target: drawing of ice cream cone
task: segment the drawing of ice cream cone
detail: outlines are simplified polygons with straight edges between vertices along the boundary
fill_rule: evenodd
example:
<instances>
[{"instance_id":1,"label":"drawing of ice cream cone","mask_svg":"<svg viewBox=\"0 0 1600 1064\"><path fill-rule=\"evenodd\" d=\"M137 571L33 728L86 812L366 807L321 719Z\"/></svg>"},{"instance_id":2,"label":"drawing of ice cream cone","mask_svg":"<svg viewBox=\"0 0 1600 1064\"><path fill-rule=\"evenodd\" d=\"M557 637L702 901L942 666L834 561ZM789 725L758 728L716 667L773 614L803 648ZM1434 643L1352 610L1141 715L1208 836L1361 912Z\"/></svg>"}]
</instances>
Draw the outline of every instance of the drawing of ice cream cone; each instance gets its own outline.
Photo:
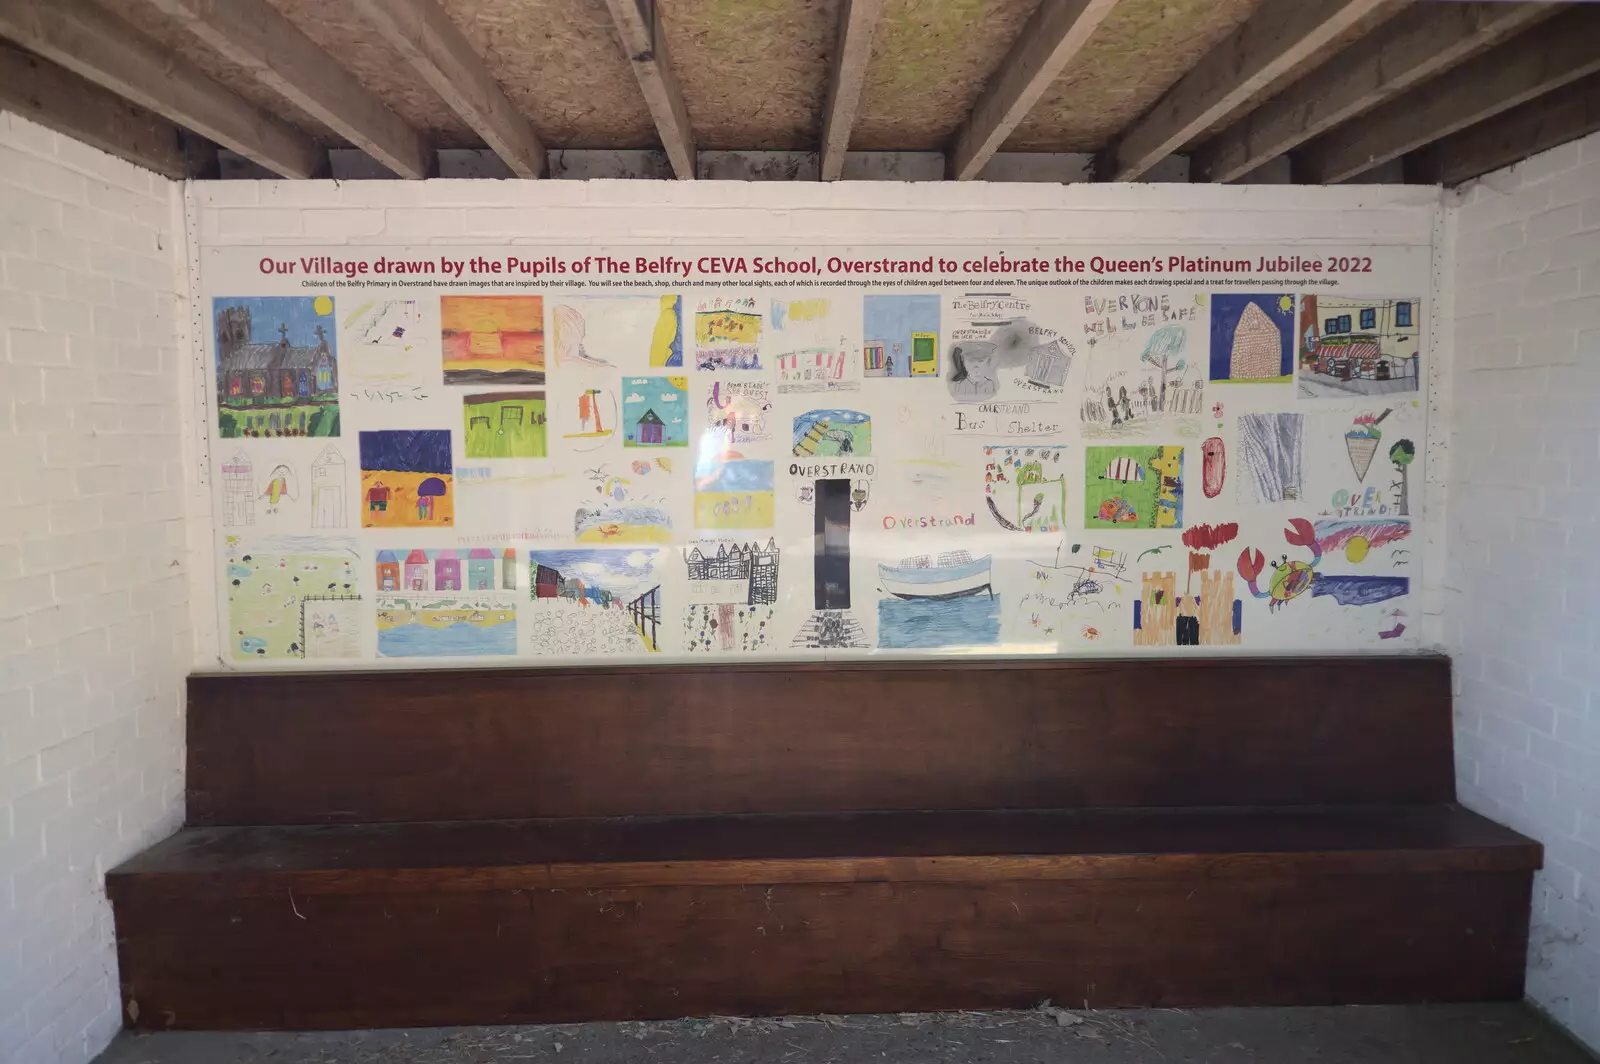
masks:
<instances>
[{"instance_id":1,"label":"drawing of ice cream cone","mask_svg":"<svg viewBox=\"0 0 1600 1064\"><path fill-rule=\"evenodd\" d=\"M1363 483L1369 470L1380 441L1376 437L1346 435L1345 439L1348 454L1354 471Z\"/></svg>"},{"instance_id":2,"label":"drawing of ice cream cone","mask_svg":"<svg viewBox=\"0 0 1600 1064\"><path fill-rule=\"evenodd\" d=\"M1364 481L1382 437L1378 424L1391 413L1392 408L1388 408L1378 415L1365 415L1355 418L1352 427L1345 435L1347 451L1353 469L1359 480Z\"/></svg>"}]
</instances>

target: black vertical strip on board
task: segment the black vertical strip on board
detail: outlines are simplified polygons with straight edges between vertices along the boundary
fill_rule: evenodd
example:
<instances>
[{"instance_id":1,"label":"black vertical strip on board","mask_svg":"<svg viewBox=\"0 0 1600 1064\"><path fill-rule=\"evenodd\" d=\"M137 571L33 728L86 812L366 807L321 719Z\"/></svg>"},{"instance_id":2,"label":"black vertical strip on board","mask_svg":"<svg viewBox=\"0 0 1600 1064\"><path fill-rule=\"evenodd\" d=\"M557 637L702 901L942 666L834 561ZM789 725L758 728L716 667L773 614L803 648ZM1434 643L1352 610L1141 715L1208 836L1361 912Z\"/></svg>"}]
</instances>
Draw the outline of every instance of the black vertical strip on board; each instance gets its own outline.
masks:
<instances>
[{"instance_id":1,"label":"black vertical strip on board","mask_svg":"<svg viewBox=\"0 0 1600 1064\"><path fill-rule=\"evenodd\" d=\"M849 542L851 511L849 479L825 479L815 481L815 556L814 560L815 608L819 610L837 610L850 608L850 551Z\"/></svg>"}]
</instances>

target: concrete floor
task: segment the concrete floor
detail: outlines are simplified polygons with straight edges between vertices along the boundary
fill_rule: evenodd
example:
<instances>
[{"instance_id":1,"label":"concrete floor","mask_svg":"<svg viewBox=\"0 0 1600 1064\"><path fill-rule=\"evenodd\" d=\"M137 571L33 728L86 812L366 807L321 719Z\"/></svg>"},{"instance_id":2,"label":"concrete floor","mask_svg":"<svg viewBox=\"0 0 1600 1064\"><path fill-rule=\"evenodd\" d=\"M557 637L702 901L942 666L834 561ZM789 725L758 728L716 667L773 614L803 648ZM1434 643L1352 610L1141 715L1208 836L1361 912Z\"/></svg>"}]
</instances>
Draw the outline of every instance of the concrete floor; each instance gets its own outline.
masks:
<instances>
[{"instance_id":1,"label":"concrete floor","mask_svg":"<svg viewBox=\"0 0 1600 1064\"><path fill-rule=\"evenodd\" d=\"M867 1064L1301 1064L1591 1064L1594 1060L1546 1020L1521 1004L1234 1009L1069 1011L1047 1007L1027 1012L956 1013L754 1019L720 1018L663 1022L297 1033L123 1033L98 1059L98 1064L478 1064L509 1061L614 1064Z\"/></svg>"}]
</instances>

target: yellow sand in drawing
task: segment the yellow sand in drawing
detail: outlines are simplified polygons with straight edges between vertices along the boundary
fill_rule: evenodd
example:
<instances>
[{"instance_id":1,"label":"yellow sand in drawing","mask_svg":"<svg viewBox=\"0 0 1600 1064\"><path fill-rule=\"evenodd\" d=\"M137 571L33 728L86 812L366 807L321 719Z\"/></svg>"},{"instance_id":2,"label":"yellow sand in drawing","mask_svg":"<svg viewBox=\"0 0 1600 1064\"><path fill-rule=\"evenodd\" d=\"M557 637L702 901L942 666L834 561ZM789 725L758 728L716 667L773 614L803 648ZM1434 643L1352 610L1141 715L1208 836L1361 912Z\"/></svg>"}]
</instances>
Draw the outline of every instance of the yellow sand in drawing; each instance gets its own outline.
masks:
<instances>
[{"instance_id":1,"label":"yellow sand in drawing","mask_svg":"<svg viewBox=\"0 0 1600 1064\"><path fill-rule=\"evenodd\" d=\"M673 346L680 333L680 298L673 295L660 296L660 312L655 325L650 346L650 363L651 368L669 366L669 360L674 353Z\"/></svg>"},{"instance_id":2,"label":"yellow sand in drawing","mask_svg":"<svg viewBox=\"0 0 1600 1064\"><path fill-rule=\"evenodd\" d=\"M760 340L762 318L757 314L727 310L701 311L696 314L696 333L697 343L702 346L714 343L729 343L754 344Z\"/></svg>"},{"instance_id":3,"label":"yellow sand in drawing","mask_svg":"<svg viewBox=\"0 0 1600 1064\"><path fill-rule=\"evenodd\" d=\"M829 312L829 301L825 299L809 299L793 301L787 304L787 314L790 321L797 322L816 321L826 317Z\"/></svg>"}]
</instances>

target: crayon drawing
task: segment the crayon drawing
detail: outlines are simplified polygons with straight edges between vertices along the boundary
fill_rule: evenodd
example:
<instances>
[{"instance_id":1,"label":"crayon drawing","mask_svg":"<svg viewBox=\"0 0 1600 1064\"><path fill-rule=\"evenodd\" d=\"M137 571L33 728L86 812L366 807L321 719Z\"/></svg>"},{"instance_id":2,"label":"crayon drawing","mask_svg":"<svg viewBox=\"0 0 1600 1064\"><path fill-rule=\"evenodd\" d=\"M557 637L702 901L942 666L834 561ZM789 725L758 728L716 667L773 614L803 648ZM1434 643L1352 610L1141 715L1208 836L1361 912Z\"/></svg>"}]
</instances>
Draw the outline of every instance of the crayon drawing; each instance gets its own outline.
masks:
<instances>
[{"instance_id":1,"label":"crayon drawing","mask_svg":"<svg viewBox=\"0 0 1600 1064\"><path fill-rule=\"evenodd\" d=\"M624 398L622 412L622 425L625 447L688 447L687 378L680 376L632 377L623 379Z\"/></svg>"},{"instance_id":2,"label":"crayon drawing","mask_svg":"<svg viewBox=\"0 0 1600 1064\"><path fill-rule=\"evenodd\" d=\"M1297 413L1245 414L1238 417L1237 464L1238 500L1242 503L1273 503L1302 500L1304 489L1302 472L1304 417Z\"/></svg>"},{"instance_id":3,"label":"crayon drawing","mask_svg":"<svg viewBox=\"0 0 1600 1064\"><path fill-rule=\"evenodd\" d=\"M1093 446L1085 449L1085 528L1093 530L1174 529L1183 527L1183 502L1184 486L1182 476L1183 447L1127 444L1119 446Z\"/></svg>"},{"instance_id":4,"label":"crayon drawing","mask_svg":"<svg viewBox=\"0 0 1600 1064\"><path fill-rule=\"evenodd\" d=\"M237 537L228 536L225 545L225 575L228 609L228 654L234 660L314 658L324 657L353 658L360 655L361 611L356 569L360 555L355 543L318 537L285 537L249 547Z\"/></svg>"},{"instance_id":5,"label":"crayon drawing","mask_svg":"<svg viewBox=\"0 0 1600 1064\"><path fill-rule=\"evenodd\" d=\"M901 559L897 565L878 565L880 588L884 596L878 601L878 644L880 648L911 649L991 645L999 642L1000 604L992 584L990 555L974 559L968 551L959 550L942 553L936 559L923 555Z\"/></svg>"},{"instance_id":6,"label":"crayon drawing","mask_svg":"<svg viewBox=\"0 0 1600 1064\"><path fill-rule=\"evenodd\" d=\"M333 298L328 296L298 297L234 297L213 299L219 435L225 438L331 437L340 435L339 372Z\"/></svg>"},{"instance_id":7,"label":"crayon drawing","mask_svg":"<svg viewBox=\"0 0 1600 1064\"><path fill-rule=\"evenodd\" d=\"M792 455L799 457L811 457L870 456L872 452L872 422L869 416L858 411L841 409L811 410L794 418L792 429Z\"/></svg>"},{"instance_id":8,"label":"crayon drawing","mask_svg":"<svg viewBox=\"0 0 1600 1064\"><path fill-rule=\"evenodd\" d=\"M1289 545L1307 548L1311 560L1290 559L1286 554L1267 571L1268 560L1260 550L1246 547L1238 556L1237 570L1256 599L1266 601L1270 612L1276 612L1309 590L1312 598L1328 597L1343 607L1370 605L1409 593L1409 578L1356 574L1330 574L1319 569L1330 548L1343 542L1348 560L1363 561L1370 546L1351 545L1358 537L1370 543L1365 534L1341 522L1319 527L1302 518L1291 518L1283 534Z\"/></svg>"},{"instance_id":9,"label":"crayon drawing","mask_svg":"<svg viewBox=\"0 0 1600 1064\"><path fill-rule=\"evenodd\" d=\"M1293 379L1294 296L1287 294L1246 294L1217 293L1210 295L1211 315L1209 364L1211 381L1234 383L1287 383Z\"/></svg>"},{"instance_id":10,"label":"crayon drawing","mask_svg":"<svg viewBox=\"0 0 1600 1064\"><path fill-rule=\"evenodd\" d=\"M1307 295L1301 298L1299 333L1299 395L1308 398L1343 398L1418 391L1420 381L1421 303L1416 299L1368 299Z\"/></svg>"},{"instance_id":11,"label":"crayon drawing","mask_svg":"<svg viewBox=\"0 0 1600 1064\"><path fill-rule=\"evenodd\" d=\"M938 377L940 365L940 296L931 294L893 294L867 294L863 300L863 373L865 377Z\"/></svg>"},{"instance_id":12,"label":"crayon drawing","mask_svg":"<svg viewBox=\"0 0 1600 1064\"><path fill-rule=\"evenodd\" d=\"M695 315L696 363L699 370L761 370L760 353L763 319L755 299L750 297L718 297L699 302Z\"/></svg>"},{"instance_id":13,"label":"crayon drawing","mask_svg":"<svg viewBox=\"0 0 1600 1064\"><path fill-rule=\"evenodd\" d=\"M1198 591L1193 590L1197 574L1190 572L1189 586L1182 594L1178 592L1175 572L1142 573L1140 597L1133 602L1133 644L1140 647L1203 646L1237 645L1241 642L1242 620L1242 601L1234 596L1234 574L1228 571L1198 572Z\"/></svg>"},{"instance_id":14,"label":"crayon drawing","mask_svg":"<svg viewBox=\"0 0 1600 1064\"><path fill-rule=\"evenodd\" d=\"M464 453L467 458L544 458L547 454L546 400L544 391L505 391L484 393L467 393L463 395Z\"/></svg>"},{"instance_id":15,"label":"crayon drawing","mask_svg":"<svg viewBox=\"0 0 1600 1064\"><path fill-rule=\"evenodd\" d=\"M506 295L485 296L449 295L439 297L444 384L539 385L545 384L545 345L542 296Z\"/></svg>"},{"instance_id":16,"label":"crayon drawing","mask_svg":"<svg viewBox=\"0 0 1600 1064\"><path fill-rule=\"evenodd\" d=\"M774 462L745 458L737 452L724 452L698 463L695 470L694 505L694 524L697 529L762 529L772 527L774 508Z\"/></svg>"},{"instance_id":17,"label":"crayon drawing","mask_svg":"<svg viewBox=\"0 0 1600 1064\"><path fill-rule=\"evenodd\" d=\"M627 371L683 367L683 296L671 294L659 296L614 296L596 295L565 297L553 302L551 313L554 345L554 364L561 368L615 366Z\"/></svg>"},{"instance_id":18,"label":"crayon drawing","mask_svg":"<svg viewBox=\"0 0 1600 1064\"><path fill-rule=\"evenodd\" d=\"M534 654L568 656L621 655L658 651L661 611L661 586L655 570L657 550L611 550L603 549L541 550L530 551L531 604L525 620Z\"/></svg>"},{"instance_id":19,"label":"crayon drawing","mask_svg":"<svg viewBox=\"0 0 1600 1064\"><path fill-rule=\"evenodd\" d=\"M1203 389L1207 372L1206 362L1191 350L1191 327L1198 336L1201 328L1187 323L1197 320L1201 306L1164 294L1111 298L1085 297L1091 315L1089 347L1079 418L1086 438L1127 438L1152 435L1198 436L1204 405Z\"/></svg>"},{"instance_id":20,"label":"crayon drawing","mask_svg":"<svg viewBox=\"0 0 1600 1064\"><path fill-rule=\"evenodd\" d=\"M984 446L984 486L987 506L993 519L1002 527L1012 531L1058 533L1062 531L1067 511L1065 446Z\"/></svg>"},{"instance_id":21,"label":"crayon drawing","mask_svg":"<svg viewBox=\"0 0 1600 1064\"><path fill-rule=\"evenodd\" d=\"M421 657L506 656L517 653L517 616L515 599L507 594L405 594L380 595L377 600L378 656L391 658Z\"/></svg>"},{"instance_id":22,"label":"crayon drawing","mask_svg":"<svg viewBox=\"0 0 1600 1064\"><path fill-rule=\"evenodd\" d=\"M450 434L447 430L385 430L359 433L363 527L430 527L449 526L454 524L453 469Z\"/></svg>"},{"instance_id":23,"label":"crayon drawing","mask_svg":"<svg viewBox=\"0 0 1600 1064\"><path fill-rule=\"evenodd\" d=\"M772 407L770 382L762 380L729 380L715 379L710 382L704 403L706 435L715 439L711 445L718 448L769 440L771 435L768 419Z\"/></svg>"}]
</instances>

